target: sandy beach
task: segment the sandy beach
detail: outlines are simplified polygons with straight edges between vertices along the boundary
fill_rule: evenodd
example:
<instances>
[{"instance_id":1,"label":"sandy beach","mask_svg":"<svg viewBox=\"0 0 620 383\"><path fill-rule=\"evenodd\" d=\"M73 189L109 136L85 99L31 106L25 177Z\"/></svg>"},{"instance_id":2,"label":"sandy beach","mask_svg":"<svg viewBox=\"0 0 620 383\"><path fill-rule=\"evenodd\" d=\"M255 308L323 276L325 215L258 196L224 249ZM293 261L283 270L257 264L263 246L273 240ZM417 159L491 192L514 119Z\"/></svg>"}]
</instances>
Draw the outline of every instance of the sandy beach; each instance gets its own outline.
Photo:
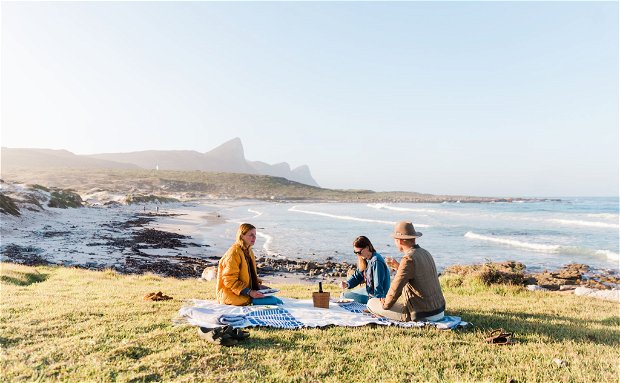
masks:
<instances>
[{"instance_id":1,"label":"sandy beach","mask_svg":"<svg viewBox=\"0 0 620 383\"><path fill-rule=\"evenodd\" d=\"M152 272L159 275L181 278L200 278L205 268L214 267L225 250L234 240L234 233L227 242L214 249L214 240L205 235L205 229L224 224L228 221L221 211L232 206L242 206L248 203L243 201L209 201L198 203L152 204L128 205L118 204L103 205L91 194L88 207L73 209L51 209L44 206L38 208L22 209L20 216L3 215L0 227L2 238L2 260L28 265L51 264L97 270L112 269L125 274ZM267 283L310 283L323 278L310 276L285 266L292 262L267 259L257 251L257 258L262 269L261 273ZM19 192L22 186L4 184L5 191ZM275 268L273 262L280 262L285 267ZM110 195L105 195L106 200L110 200Z\"/></svg>"}]
</instances>

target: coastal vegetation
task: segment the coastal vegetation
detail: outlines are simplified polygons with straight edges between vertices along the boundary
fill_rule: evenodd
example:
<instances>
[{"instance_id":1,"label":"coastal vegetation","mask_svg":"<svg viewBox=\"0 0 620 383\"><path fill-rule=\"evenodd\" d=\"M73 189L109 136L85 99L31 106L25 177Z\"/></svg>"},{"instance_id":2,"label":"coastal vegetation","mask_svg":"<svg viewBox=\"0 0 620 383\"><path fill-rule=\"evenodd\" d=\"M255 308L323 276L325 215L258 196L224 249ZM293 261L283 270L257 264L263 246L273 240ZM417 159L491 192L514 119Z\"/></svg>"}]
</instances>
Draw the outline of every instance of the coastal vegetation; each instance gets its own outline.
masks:
<instances>
[{"instance_id":1,"label":"coastal vegetation","mask_svg":"<svg viewBox=\"0 0 620 383\"><path fill-rule=\"evenodd\" d=\"M198 337L195 327L173 324L173 319L186 299L214 299L215 282L160 277L152 274L122 275L112 271L95 271L54 266L30 266L0 263L0 323L2 355L0 381L112 381L135 382L164 381L251 382L391 382L414 381L443 382L551 382L616 381L618 376L617 351L620 341L620 320L617 303L557 293L527 291L522 286L476 283L464 283L457 286L442 282L448 304L447 312L474 324L470 328L453 331L366 326L357 328L334 327L322 329L283 330L267 328L250 329L251 337L240 345L229 348L213 345ZM489 345L484 340L495 327L513 332L517 344L506 346ZM306 285L277 285L284 297L309 299L315 287ZM161 291L175 299L161 302L144 301L142 296L153 291ZM335 293L341 290L329 284L325 290Z\"/></svg>"},{"instance_id":2,"label":"coastal vegetation","mask_svg":"<svg viewBox=\"0 0 620 383\"><path fill-rule=\"evenodd\" d=\"M29 188L35 190L41 190L45 192L50 192L50 189L42 185L36 184L32 184L34 185L28 185Z\"/></svg>"},{"instance_id":3,"label":"coastal vegetation","mask_svg":"<svg viewBox=\"0 0 620 383\"><path fill-rule=\"evenodd\" d=\"M62 209L83 207L84 202L79 194L73 190L54 187L48 188L41 185L29 185L25 188L14 188L16 187L7 188L7 183L0 179L0 182L3 186L0 192L0 213L21 216L20 210L25 209L33 211L43 211L43 203L52 208L62 208Z\"/></svg>"},{"instance_id":4,"label":"coastal vegetation","mask_svg":"<svg viewBox=\"0 0 620 383\"><path fill-rule=\"evenodd\" d=\"M127 204L151 203L166 203L179 202L179 200L175 198L165 197L153 195L152 194L148 195L139 195L129 194L125 199Z\"/></svg>"},{"instance_id":5,"label":"coastal vegetation","mask_svg":"<svg viewBox=\"0 0 620 383\"><path fill-rule=\"evenodd\" d=\"M89 194L105 192L119 195L148 196L152 199L171 198L187 200L205 198L232 199L252 199L278 201L304 200L313 201L364 202L507 202L520 201L525 199L511 198L437 195L398 191L386 192L378 192L370 190L346 190L322 188L291 181L285 178L262 175L238 173L223 173L200 171L173 171L138 169L88 169L66 168L48 168L28 169L3 169L2 176L6 181L45 185L52 188L72 189L84 197Z\"/></svg>"},{"instance_id":6,"label":"coastal vegetation","mask_svg":"<svg viewBox=\"0 0 620 383\"><path fill-rule=\"evenodd\" d=\"M20 216L21 214L19 209L16 205L14 200L9 196L0 193L0 213L7 214L15 216Z\"/></svg>"},{"instance_id":7,"label":"coastal vegetation","mask_svg":"<svg viewBox=\"0 0 620 383\"><path fill-rule=\"evenodd\" d=\"M77 208L83 206L83 202L81 196L77 193L71 190L56 189L51 191L48 206L54 208Z\"/></svg>"}]
</instances>

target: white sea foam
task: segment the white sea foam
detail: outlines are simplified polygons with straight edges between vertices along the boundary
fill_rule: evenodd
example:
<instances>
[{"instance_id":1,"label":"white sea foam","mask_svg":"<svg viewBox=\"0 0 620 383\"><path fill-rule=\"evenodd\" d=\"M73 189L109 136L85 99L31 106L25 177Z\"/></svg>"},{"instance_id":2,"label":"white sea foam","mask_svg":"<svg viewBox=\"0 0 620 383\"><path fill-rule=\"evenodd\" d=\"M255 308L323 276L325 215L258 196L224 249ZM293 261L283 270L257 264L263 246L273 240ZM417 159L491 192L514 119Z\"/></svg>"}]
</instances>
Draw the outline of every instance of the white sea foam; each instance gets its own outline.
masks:
<instances>
[{"instance_id":1,"label":"white sea foam","mask_svg":"<svg viewBox=\"0 0 620 383\"><path fill-rule=\"evenodd\" d=\"M258 217L264 213L255 210L249 209L248 208L248 212L253 213L256 215L250 218L254 218Z\"/></svg>"},{"instance_id":2,"label":"white sea foam","mask_svg":"<svg viewBox=\"0 0 620 383\"><path fill-rule=\"evenodd\" d=\"M364 218L355 217L342 215L338 215L320 212L305 210L298 209L296 205L288 209L290 211L321 216L337 219L344 220L364 222L384 224L393 225L397 222L394 221L389 221ZM416 227L429 227L429 225L421 224L416 224Z\"/></svg>"},{"instance_id":3,"label":"white sea foam","mask_svg":"<svg viewBox=\"0 0 620 383\"><path fill-rule=\"evenodd\" d=\"M505 238L492 236L486 236L471 232L467 232L464 236L470 239L480 240L489 242L498 243L515 247L528 249L530 250L546 252L557 252L561 246L557 245L548 245L525 242L512 239Z\"/></svg>"},{"instance_id":4,"label":"white sea foam","mask_svg":"<svg viewBox=\"0 0 620 383\"><path fill-rule=\"evenodd\" d=\"M607 250L596 250L594 254L606 256L608 259L613 260L617 262L620 261L620 254Z\"/></svg>"},{"instance_id":5,"label":"white sea foam","mask_svg":"<svg viewBox=\"0 0 620 383\"><path fill-rule=\"evenodd\" d=\"M620 226L617 224L603 222L591 221L574 220L560 219L549 219L548 222L551 222L565 225L578 226L588 227L607 228L618 229Z\"/></svg>"},{"instance_id":6,"label":"white sea foam","mask_svg":"<svg viewBox=\"0 0 620 383\"><path fill-rule=\"evenodd\" d=\"M300 213L309 214L327 217L344 220L358 221L363 222L368 222L386 224L393 225L397 222L391 221L387 221L370 219L354 217L350 216L343 216L326 213L313 211L303 210L297 209L297 205L292 207L287 210Z\"/></svg>"},{"instance_id":7,"label":"white sea foam","mask_svg":"<svg viewBox=\"0 0 620 383\"><path fill-rule=\"evenodd\" d=\"M240 224L244 223L262 215L264 213L255 210L249 209L248 208L248 212L255 214L252 216L245 217L233 219L230 221L233 222Z\"/></svg>"},{"instance_id":8,"label":"white sea foam","mask_svg":"<svg viewBox=\"0 0 620 383\"><path fill-rule=\"evenodd\" d=\"M271 251L271 245L273 238L273 237L267 234L265 234L259 231L257 231L257 236L261 237L261 238L265 239L265 241L262 247L265 252L270 256L278 255L276 254L278 253Z\"/></svg>"},{"instance_id":9,"label":"white sea foam","mask_svg":"<svg viewBox=\"0 0 620 383\"><path fill-rule=\"evenodd\" d=\"M367 204L367 206L376 209L381 209L386 208L387 205L379 203L375 203L377 204Z\"/></svg>"},{"instance_id":10,"label":"white sea foam","mask_svg":"<svg viewBox=\"0 0 620 383\"><path fill-rule=\"evenodd\" d=\"M595 256L603 256L611 260L620 261L620 254L607 250L596 250L574 246L551 245L526 242L507 238L492 236L487 236L471 232L468 232L463 236L470 239L497 243L514 247L548 253L558 253Z\"/></svg>"},{"instance_id":11,"label":"white sea foam","mask_svg":"<svg viewBox=\"0 0 620 383\"><path fill-rule=\"evenodd\" d=\"M368 204L367 206L378 210L382 209L395 211L408 212L429 213L438 213L438 211L437 210L429 209L411 208L397 207L391 206L384 204Z\"/></svg>"},{"instance_id":12,"label":"white sea foam","mask_svg":"<svg viewBox=\"0 0 620 383\"><path fill-rule=\"evenodd\" d=\"M593 214L587 214L588 217L593 218L606 219L618 221L619 217L619 215L618 214L608 213L597 213Z\"/></svg>"},{"instance_id":13,"label":"white sea foam","mask_svg":"<svg viewBox=\"0 0 620 383\"><path fill-rule=\"evenodd\" d=\"M560 253L579 255L584 255L600 257L605 257L616 262L620 262L620 256L619 254L609 250L595 250L581 247L571 246L561 246L558 251Z\"/></svg>"}]
</instances>

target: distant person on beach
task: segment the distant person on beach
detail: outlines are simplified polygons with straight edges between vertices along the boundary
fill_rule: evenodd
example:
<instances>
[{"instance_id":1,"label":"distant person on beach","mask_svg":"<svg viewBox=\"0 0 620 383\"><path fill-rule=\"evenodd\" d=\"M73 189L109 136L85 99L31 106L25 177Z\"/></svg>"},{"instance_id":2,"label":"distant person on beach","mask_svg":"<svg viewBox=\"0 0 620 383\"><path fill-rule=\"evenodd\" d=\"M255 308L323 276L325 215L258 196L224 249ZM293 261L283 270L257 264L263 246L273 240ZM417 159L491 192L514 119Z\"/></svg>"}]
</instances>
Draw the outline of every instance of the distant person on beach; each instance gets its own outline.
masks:
<instances>
[{"instance_id":1,"label":"distant person on beach","mask_svg":"<svg viewBox=\"0 0 620 383\"><path fill-rule=\"evenodd\" d=\"M422 236L422 232L417 232L411 222L402 221L396 224L392 236L399 251L404 254L400 262L391 261L390 265L397 267L396 274L385 298L374 298L369 300L367 306L372 313L394 320L401 321L425 320L430 321L440 320L444 317L445 301L440 285L434 260L430 253L416 244L416 239ZM398 300L404 292L404 299Z\"/></svg>"},{"instance_id":2,"label":"distant person on beach","mask_svg":"<svg viewBox=\"0 0 620 383\"><path fill-rule=\"evenodd\" d=\"M358 268L346 281L342 281L340 285L344 289L351 289L365 282L365 286L356 289L343 292L342 297L352 299L357 302L364 304L368 302L369 298L385 298L390 285L390 271L383 257L377 252L369 239L364 236L359 236L353 242L353 249L358 258Z\"/></svg>"},{"instance_id":3,"label":"distant person on beach","mask_svg":"<svg viewBox=\"0 0 620 383\"><path fill-rule=\"evenodd\" d=\"M236 241L219 261L216 290L216 295L218 303L223 304L239 306L247 305L251 303L256 304L278 304L283 302L278 298L273 296L268 297L256 290L269 288L263 285L258 276L255 257L252 247L256 240L256 227L248 223L242 223L237 232Z\"/></svg>"}]
</instances>

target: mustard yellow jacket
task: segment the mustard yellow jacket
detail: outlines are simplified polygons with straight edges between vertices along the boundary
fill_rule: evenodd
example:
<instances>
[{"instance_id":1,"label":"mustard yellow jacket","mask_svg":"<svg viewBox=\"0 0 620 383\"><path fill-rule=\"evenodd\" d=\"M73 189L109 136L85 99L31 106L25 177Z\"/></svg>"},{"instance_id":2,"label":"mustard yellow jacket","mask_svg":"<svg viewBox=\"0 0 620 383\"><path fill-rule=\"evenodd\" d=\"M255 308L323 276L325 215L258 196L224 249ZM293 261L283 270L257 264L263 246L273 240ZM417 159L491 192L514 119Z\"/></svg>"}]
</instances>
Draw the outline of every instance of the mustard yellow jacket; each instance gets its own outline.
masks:
<instances>
[{"instance_id":1,"label":"mustard yellow jacket","mask_svg":"<svg viewBox=\"0 0 620 383\"><path fill-rule=\"evenodd\" d=\"M251 286L251 279L247 262L243 251L242 244L235 242L220 260L218 267L218 273L216 289L216 296L218 303L223 304L241 306L251 304L251 297L240 294L242 290ZM251 266L256 273L256 263L254 253L250 247ZM258 285L253 288L258 290Z\"/></svg>"}]
</instances>

